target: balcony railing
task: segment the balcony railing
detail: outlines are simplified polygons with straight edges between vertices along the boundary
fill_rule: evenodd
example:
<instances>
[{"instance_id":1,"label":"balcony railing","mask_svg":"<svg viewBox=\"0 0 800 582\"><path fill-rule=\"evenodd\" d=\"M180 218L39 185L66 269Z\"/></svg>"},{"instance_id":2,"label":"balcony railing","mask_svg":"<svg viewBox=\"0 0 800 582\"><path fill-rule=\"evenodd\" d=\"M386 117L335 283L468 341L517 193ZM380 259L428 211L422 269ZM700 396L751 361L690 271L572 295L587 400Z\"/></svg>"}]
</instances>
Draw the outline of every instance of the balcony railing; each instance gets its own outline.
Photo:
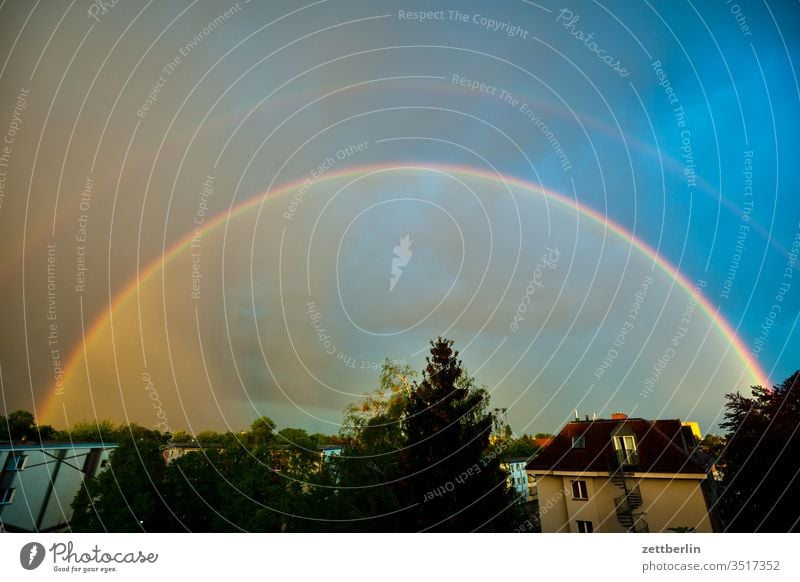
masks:
<instances>
[{"instance_id":1,"label":"balcony railing","mask_svg":"<svg viewBox=\"0 0 800 582\"><path fill-rule=\"evenodd\" d=\"M618 449L620 450L615 450L615 459L617 466L625 467L626 466L638 466L639 462L639 457L637 452L633 451Z\"/></svg>"}]
</instances>

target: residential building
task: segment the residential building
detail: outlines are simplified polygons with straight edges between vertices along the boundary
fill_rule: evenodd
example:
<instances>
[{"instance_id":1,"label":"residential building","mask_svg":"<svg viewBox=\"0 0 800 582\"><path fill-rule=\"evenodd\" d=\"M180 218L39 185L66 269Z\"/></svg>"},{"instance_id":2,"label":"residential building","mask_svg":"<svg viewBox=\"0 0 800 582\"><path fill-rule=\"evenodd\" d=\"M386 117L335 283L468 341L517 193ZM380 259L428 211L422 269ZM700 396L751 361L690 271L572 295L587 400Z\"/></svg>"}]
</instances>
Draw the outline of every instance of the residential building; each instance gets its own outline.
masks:
<instances>
[{"instance_id":1,"label":"residential building","mask_svg":"<svg viewBox=\"0 0 800 582\"><path fill-rule=\"evenodd\" d=\"M194 441L172 443L162 448L162 454L166 464L170 464L179 458L192 453L205 453L210 450L225 451L221 443L200 443ZM270 446L269 457L270 468L278 473L291 468L299 463L302 450L291 446L283 444ZM318 460L313 463L319 468L325 463L329 463L333 458L341 456L344 449L343 445L325 445L317 447Z\"/></svg>"},{"instance_id":2,"label":"residential building","mask_svg":"<svg viewBox=\"0 0 800 582\"><path fill-rule=\"evenodd\" d=\"M24 532L47 532L67 530L72 513L71 505L85 478L95 476L107 466L110 453L117 445L110 443L2 443L0 450L0 530Z\"/></svg>"},{"instance_id":3,"label":"residential building","mask_svg":"<svg viewBox=\"0 0 800 582\"><path fill-rule=\"evenodd\" d=\"M339 443L334 445L324 445L317 447L320 455L320 459L322 463L329 462L332 458L341 456L345 447Z\"/></svg>"},{"instance_id":4,"label":"residential building","mask_svg":"<svg viewBox=\"0 0 800 582\"><path fill-rule=\"evenodd\" d=\"M686 531L709 532L714 530L708 508L709 490L708 466L696 451L697 441L692 424L683 425L680 420L648 420L615 413L611 419L577 420L567 423L549 446L527 464L527 470L534 480L538 496L538 511L542 532L645 532Z\"/></svg>"},{"instance_id":5,"label":"residential building","mask_svg":"<svg viewBox=\"0 0 800 582\"><path fill-rule=\"evenodd\" d=\"M531 479L526 470L526 465L529 459L521 457L506 460L501 463L501 467L508 473L507 482L508 488L514 490L520 497L524 496L526 501L532 501L532 494Z\"/></svg>"},{"instance_id":6,"label":"residential building","mask_svg":"<svg viewBox=\"0 0 800 582\"><path fill-rule=\"evenodd\" d=\"M166 446L162 447L162 455L166 464L170 464L179 458L191 453L204 452L209 449L222 449L220 444L199 443L196 441L171 443Z\"/></svg>"}]
</instances>

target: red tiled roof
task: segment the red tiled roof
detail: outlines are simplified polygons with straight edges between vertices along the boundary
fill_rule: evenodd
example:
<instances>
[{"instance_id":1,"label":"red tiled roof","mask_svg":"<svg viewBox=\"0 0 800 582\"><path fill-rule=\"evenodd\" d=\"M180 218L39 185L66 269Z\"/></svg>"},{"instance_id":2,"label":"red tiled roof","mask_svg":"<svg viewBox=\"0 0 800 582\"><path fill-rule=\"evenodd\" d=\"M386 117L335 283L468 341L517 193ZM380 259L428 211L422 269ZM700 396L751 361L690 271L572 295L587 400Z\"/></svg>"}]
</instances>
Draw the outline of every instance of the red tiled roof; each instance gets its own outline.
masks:
<instances>
[{"instance_id":1,"label":"red tiled roof","mask_svg":"<svg viewBox=\"0 0 800 582\"><path fill-rule=\"evenodd\" d=\"M613 455L612 432L621 424L627 425L635 436L639 461L638 467L630 469L640 472L685 473L706 473L700 461L691 452L696 444L690 428L681 426L681 420L648 420L635 418L623 420L570 421L544 450L525 467L530 470L583 472L581 471L608 472L612 464ZM572 448L572 438L583 435L585 448Z\"/></svg>"}]
</instances>

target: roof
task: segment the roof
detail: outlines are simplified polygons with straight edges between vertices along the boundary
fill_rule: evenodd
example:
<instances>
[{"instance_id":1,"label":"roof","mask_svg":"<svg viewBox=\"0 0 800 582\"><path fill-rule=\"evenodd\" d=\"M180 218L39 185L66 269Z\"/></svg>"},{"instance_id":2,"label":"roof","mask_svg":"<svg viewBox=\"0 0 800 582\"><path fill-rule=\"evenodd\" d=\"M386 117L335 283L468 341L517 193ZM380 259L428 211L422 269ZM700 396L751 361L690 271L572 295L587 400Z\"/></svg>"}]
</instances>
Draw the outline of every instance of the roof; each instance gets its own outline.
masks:
<instances>
[{"instance_id":1,"label":"roof","mask_svg":"<svg viewBox=\"0 0 800 582\"><path fill-rule=\"evenodd\" d=\"M45 442L41 443L35 442L17 442L13 443L5 442L0 443L0 450L7 451L43 449L51 450L56 449L73 449L96 448L116 448L118 445L114 442L107 442Z\"/></svg>"},{"instance_id":2,"label":"roof","mask_svg":"<svg viewBox=\"0 0 800 582\"><path fill-rule=\"evenodd\" d=\"M635 437L639 463L633 470L640 472L697 474L706 472L700 460L693 453L696 442L690 428L682 426L681 420L648 420L640 418L622 419L606 419L569 422L545 449L526 466L527 470L542 471L592 472L608 472L614 469L612 437L616 430L626 430ZM585 448L572 448L572 438L583 435Z\"/></svg>"},{"instance_id":3,"label":"roof","mask_svg":"<svg viewBox=\"0 0 800 582\"><path fill-rule=\"evenodd\" d=\"M161 448L168 449L177 448L182 449L221 448L223 444L219 443L212 443L198 442L182 442L168 443Z\"/></svg>"},{"instance_id":4,"label":"roof","mask_svg":"<svg viewBox=\"0 0 800 582\"><path fill-rule=\"evenodd\" d=\"M504 463L509 464L523 463L528 461L530 457L515 457L513 458L505 459L500 462Z\"/></svg>"}]
</instances>

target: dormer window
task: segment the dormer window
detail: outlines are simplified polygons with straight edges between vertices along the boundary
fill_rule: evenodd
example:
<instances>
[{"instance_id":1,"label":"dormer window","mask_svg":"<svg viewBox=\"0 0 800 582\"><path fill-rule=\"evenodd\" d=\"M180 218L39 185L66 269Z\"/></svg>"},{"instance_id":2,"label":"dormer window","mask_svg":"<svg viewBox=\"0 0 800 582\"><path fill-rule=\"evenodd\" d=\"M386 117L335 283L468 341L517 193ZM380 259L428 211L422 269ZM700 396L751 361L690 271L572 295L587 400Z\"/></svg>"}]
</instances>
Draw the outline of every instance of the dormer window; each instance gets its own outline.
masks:
<instances>
[{"instance_id":1,"label":"dormer window","mask_svg":"<svg viewBox=\"0 0 800 582\"><path fill-rule=\"evenodd\" d=\"M613 436L613 443L616 456L619 466L632 465L638 465L639 461L635 437L632 435Z\"/></svg>"},{"instance_id":2,"label":"dormer window","mask_svg":"<svg viewBox=\"0 0 800 582\"><path fill-rule=\"evenodd\" d=\"M578 435L572 437L572 449L585 449L585 439L584 435Z\"/></svg>"}]
</instances>

